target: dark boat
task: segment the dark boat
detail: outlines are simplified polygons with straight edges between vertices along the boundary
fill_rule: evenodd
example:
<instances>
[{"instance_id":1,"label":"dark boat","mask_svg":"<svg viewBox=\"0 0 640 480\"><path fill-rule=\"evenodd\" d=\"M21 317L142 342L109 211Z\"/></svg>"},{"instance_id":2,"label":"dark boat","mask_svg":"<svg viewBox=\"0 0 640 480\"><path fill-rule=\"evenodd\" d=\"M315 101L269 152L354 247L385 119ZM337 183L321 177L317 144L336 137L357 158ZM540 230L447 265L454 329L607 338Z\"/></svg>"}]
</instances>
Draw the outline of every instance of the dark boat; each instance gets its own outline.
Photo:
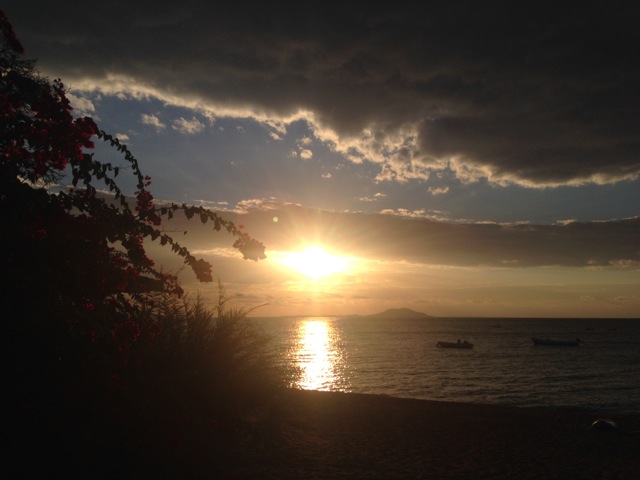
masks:
<instances>
[{"instance_id":1,"label":"dark boat","mask_svg":"<svg viewBox=\"0 0 640 480\"><path fill-rule=\"evenodd\" d=\"M578 337L574 340L561 340L547 339L549 338L544 339L532 337L534 345L555 346L579 346L581 341Z\"/></svg>"},{"instance_id":2,"label":"dark boat","mask_svg":"<svg viewBox=\"0 0 640 480\"><path fill-rule=\"evenodd\" d=\"M463 341L458 340L457 342L451 342L439 341L435 344L439 348L450 348L465 349L469 349L473 348L473 344L466 341L467 340Z\"/></svg>"}]
</instances>

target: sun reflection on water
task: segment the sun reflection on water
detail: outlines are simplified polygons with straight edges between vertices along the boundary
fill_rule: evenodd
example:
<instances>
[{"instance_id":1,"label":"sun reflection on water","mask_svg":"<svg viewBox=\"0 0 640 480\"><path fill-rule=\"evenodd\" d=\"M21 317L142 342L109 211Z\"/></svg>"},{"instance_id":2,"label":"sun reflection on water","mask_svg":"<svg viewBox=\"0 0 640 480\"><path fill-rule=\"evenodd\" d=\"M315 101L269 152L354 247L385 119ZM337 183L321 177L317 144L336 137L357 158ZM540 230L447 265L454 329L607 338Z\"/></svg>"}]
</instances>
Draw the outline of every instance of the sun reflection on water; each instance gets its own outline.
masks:
<instances>
[{"instance_id":1,"label":"sun reflection on water","mask_svg":"<svg viewBox=\"0 0 640 480\"><path fill-rule=\"evenodd\" d=\"M338 344L339 332L330 320L314 318L301 320L297 326L297 348L296 355L301 374L298 384L299 388L307 390L343 390L344 386L341 372L344 368L342 357Z\"/></svg>"}]
</instances>

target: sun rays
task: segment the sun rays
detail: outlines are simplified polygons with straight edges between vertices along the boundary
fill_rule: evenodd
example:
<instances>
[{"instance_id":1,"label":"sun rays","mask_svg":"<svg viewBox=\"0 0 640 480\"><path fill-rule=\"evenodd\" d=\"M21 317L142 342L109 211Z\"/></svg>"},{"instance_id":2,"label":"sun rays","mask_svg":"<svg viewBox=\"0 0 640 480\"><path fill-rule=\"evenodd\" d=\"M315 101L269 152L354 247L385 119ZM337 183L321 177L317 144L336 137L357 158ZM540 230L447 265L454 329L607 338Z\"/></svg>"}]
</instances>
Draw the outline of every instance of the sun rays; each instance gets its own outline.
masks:
<instances>
[{"instance_id":1,"label":"sun rays","mask_svg":"<svg viewBox=\"0 0 640 480\"><path fill-rule=\"evenodd\" d=\"M301 250L289 252L280 252L274 260L281 265L305 277L313 280L317 280L339 274L343 274L348 271L351 261L349 258L344 257L330 253L322 247L317 245L305 247Z\"/></svg>"}]
</instances>

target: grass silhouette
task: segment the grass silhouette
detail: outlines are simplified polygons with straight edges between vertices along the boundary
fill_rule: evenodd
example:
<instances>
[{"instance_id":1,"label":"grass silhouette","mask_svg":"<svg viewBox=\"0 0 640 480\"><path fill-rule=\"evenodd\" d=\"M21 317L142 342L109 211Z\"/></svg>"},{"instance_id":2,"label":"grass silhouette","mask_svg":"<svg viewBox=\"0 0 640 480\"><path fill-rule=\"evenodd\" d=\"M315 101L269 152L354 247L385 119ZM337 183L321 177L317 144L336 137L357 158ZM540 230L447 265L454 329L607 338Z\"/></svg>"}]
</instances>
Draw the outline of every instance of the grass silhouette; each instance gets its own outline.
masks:
<instances>
[{"instance_id":1,"label":"grass silhouette","mask_svg":"<svg viewBox=\"0 0 640 480\"><path fill-rule=\"evenodd\" d=\"M247 319L248 310L229 307L224 290L220 284L218 302L214 307L207 306L198 294L194 299L157 293L140 311L135 323L145 325L146 330L132 344L125 361L109 344L80 334L53 311L45 324L59 326L53 339L50 332L23 332L19 346L15 343L8 419L9 457L16 464L21 477L61 474L68 478L193 478L208 477L224 467L227 453L249 447L269 424L269 414L285 386L285 373L272 352L269 339Z\"/></svg>"}]
</instances>

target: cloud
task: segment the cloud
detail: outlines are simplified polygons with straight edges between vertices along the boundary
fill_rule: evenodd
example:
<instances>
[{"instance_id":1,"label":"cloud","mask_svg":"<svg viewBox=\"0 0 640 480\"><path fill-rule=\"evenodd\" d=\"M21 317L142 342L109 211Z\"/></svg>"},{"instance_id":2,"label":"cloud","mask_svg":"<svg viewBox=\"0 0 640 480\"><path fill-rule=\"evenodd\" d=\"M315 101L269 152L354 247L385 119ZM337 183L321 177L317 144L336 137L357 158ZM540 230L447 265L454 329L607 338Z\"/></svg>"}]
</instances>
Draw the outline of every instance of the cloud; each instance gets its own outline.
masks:
<instances>
[{"instance_id":1,"label":"cloud","mask_svg":"<svg viewBox=\"0 0 640 480\"><path fill-rule=\"evenodd\" d=\"M271 196L270 198L266 198L246 199L241 201L237 203L235 211L239 213L246 213L250 211L268 211L273 210L281 206L281 203Z\"/></svg>"},{"instance_id":2,"label":"cloud","mask_svg":"<svg viewBox=\"0 0 640 480\"><path fill-rule=\"evenodd\" d=\"M449 187L429 187L428 190L432 195L440 195L445 194L449 192Z\"/></svg>"},{"instance_id":3,"label":"cloud","mask_svg":"<svg viewBox=\"0 0 640 480\"><path fill-rule=\"evenodd\" d=\"M293 155L298 157L304 160L308 160L313 158L313 151L309 148L312 144L312 140L309 136L305 136L297 141L297 145L298 151L293 153Z\"/></svg>"},{"instance_id":4,"label":"cloud","mask_svg":"<svg viewBox=\"0 0 640 480\"><path fill-rule=\"evenodd\" d=\"M433 266L509 268L544 267L607 268L638 270L640 266L640 253L637 240L640 236L640 217L607 222L573 222L562 225L501 224L495 223L448 223L439 220L437 212L398 210L376 214L342 213L313 209L292 204L283 204L269 198L244 200L233 210L223 213L272 250L287 250L299 248L301 244L320 243L339 249L347 255L382 262L406 262ZM200 226L197 221L173 227L179 220L171 220L166 227L178 231L189 230L189 238L195 249L215 249L209 226Z\"/></svg>"},{"instance_id":5,"label":"cloud","mask_svg":"<svg viewBox=\"0 0 640 480\"><path fill-rule=\"evenodd\" d=\"M436 221L444 220L444 218L439 214L422 209L416 210L411 210L404 208L399 208L397 209L384 209L379 212L379 214L384 215L394 215L399 217L410 218L428 219Z\"/></svg>"},{"instance_id":6,"label":"cloud","mask_svg":"<svg viewBox=\"0 0 640 480\"><path fill-rule=\"evenodd\" d=\"M373 197L358 197L358 200L364 202L375 202L381 199L382 198L386 197L386 194L379 192L375 194L374 193Z\"/></svg>"},{"instance_id":7,"label":"cloud","mask_svg":"<svg viewBox=\"0 0 640 480\"><path fill-rule=\"evenodd\" d=\"M152 126L159 130L166 128L166 124L162 123L158 116L151 114L142 114L141 117L141 121L143 124Z\"/></svg>"},{"instance_id":8,"label":"cloud","mask_svg":"<svg viewBox=\"0 0 640 480\"><path fill-rule=\"evenodd\" d=\"M190 120L181 117L173 121L172 129L173 129L183 134L191 135L199 133L204 130L204 124L202 123L195 117Z\"/></svg>"},{"instance_id":9,"label":"cloud","mask_svg":"<svg viewBox=\"0 0 640 480\"><path fill-rule=\"evenodd\" d=\"M7 0L4 8L28 52L41 59L39 65L47 74L59 76L77 89L92 89L106 93L156 97L163 101L209 112L217 117L246 116L284 128L297 118L308 122L317 138L353 163L376 165L379 181L425 181L433 173L447 171L466 183L484 180L497 185L515 184L531 188L612 183L640 177L640 144L638 134L640 66L629 46L640 43L640 33L634 22L638 7L602 4L576 9L558 3L549 10L536 4L489 5L470 2L431 5L427 13L421 5L371 4L365 9L348 4L304 3L279 7L255 2L250 9L201 1L187 3L113 0L108 9L119 12L117 20L108 15L85 15L84 4L71 0L62 7L53 3L42 3L36 17L27 2ZM196 125L184 119L181 131L193 133Z\"/></svg>"},{"instance_id":10,"label":"cloud","mask_svg":"<svg viewBox=\"0 0 640 480\"><path fill-rule=\"evenodd\" d=\"M85 116L95 116L96 110L95 106L91 100L85 97L77 96L72 93L67 93L68 99L73 107L73 112L74 116L78 117Z\"/></svg>"}]
</instances>

